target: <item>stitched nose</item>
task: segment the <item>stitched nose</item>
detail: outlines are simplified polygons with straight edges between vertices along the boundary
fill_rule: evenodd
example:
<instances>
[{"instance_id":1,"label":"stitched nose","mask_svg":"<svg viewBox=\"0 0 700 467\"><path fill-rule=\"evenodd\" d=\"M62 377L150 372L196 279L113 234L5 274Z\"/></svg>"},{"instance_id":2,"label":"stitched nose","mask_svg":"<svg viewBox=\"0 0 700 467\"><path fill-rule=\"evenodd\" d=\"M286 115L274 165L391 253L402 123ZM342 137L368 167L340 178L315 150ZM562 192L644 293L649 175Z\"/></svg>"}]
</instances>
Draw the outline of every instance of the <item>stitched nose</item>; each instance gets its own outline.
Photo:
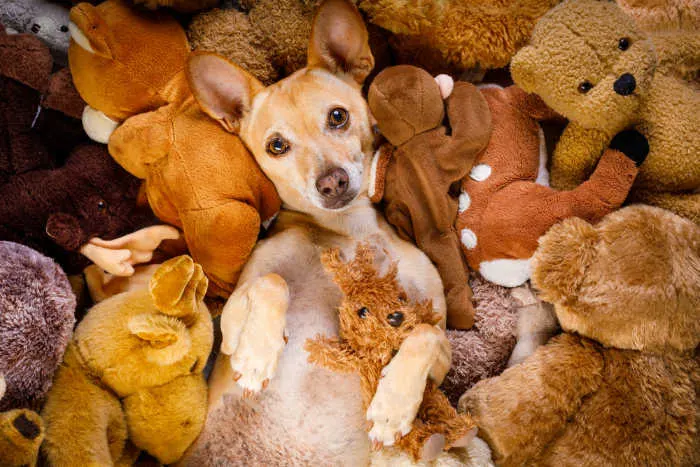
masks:
<instances>
[{"instance_id":1,"label":"stitched nose","mask_svg":"<svg viewBox=\"0 0 700 467\"><path fill-rule=\"evenodd\" d=\"M13 424L16 430L23 436L27 439L32 440L36 438L40 433L41 430L37 424L28 418L27 418L25 414L21 414L13 420Z\"/></svg>"},{"instance_id":2,"label":"stitched nose","mask_svg":"<svg viewBox=\"0 0 700 467\"><path fill-rule=\"evenodd\" d=\"M625 96L629 95L633 93L636 87L636 81L633 75L629 73L625 73L618 78L614 83L614 91L620 95Z\"/></svg>"},{"instance_id":3,"label":"stitched nose","mask_svg":"<svg viewBox=\"0 0 700 467\"><path fill-rule=\"evenodd\" d=\"M349 178L347 173L344 169L337 167L331 169L322 176L316 181L316 188L323 197L329 199L336 198L342 195L347 191L349 183Z\"/></svg>"}]
</instances>

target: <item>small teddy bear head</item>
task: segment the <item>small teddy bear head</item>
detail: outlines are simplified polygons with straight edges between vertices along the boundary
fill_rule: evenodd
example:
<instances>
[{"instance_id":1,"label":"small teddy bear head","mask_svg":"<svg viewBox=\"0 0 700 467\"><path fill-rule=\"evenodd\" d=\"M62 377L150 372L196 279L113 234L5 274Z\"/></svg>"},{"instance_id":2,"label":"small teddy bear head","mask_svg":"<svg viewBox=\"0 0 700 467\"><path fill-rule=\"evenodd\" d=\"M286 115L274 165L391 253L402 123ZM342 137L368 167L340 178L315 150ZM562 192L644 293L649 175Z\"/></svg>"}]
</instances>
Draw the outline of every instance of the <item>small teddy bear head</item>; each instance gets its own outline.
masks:
<instances>
[{"instance_id":1,"label":"small teddy bear head","mask_svg":"<svg viewBox=\"0 0 700 467\"><path fill-rule=\"evenodd\" d=\"M542 293L543 299L554 304L557 316L563 328L598 341L606 346L655 352L693 350L700 342L700 227L668 211L649 206L634 205L612 213L594 226L578 218L570 218L552 227L539 241L540 245L532 260L532 282Z\"/></svg>"},{"instance_id":2,"label":"small teddy bear head","mask_svg":"<svg viewBox=\"0 0 700 467\"><path fill-rule=\"evenodd\" d=\"M128 292L113 296L95 305L86 316L76 330L73 343L86 370L119 395L123 397L140 390L162 385L180 376L201 373L212 348L213 338L213 329L211 317L203 301L208 283L200 265L196 264L189 256L180 256L164 262L155 272L148 288Z\"/></svg>"},{"instance_id":3,"label":"small teddy bear head","mask_svg":"<svg viewBox=\"0 0 700 467\"><path fill-rule=\"evenodd\" d=\"M356 350L382 355L397 350L402 342L415 327L422 323L435 324L440 321L440 315L434 312L431 300L412 304L397 278L397 263L389 260L384 253L364 242L357 246L354 259L347 261L343 259L338 249L332 249L325 252L322 257L323 264L345 296L339 308L340 337ZM380 272L382 268L387 270L382 276Z\"/></svg>"},{"instance_id":4,"label":"small teddy bear head","mask_svg":"<svg viewBox=\"0 0 700 467\"><path fill-rule=\"evenodd\" d=\"M368 94L368 101L370 109L377 122L378 128L391 144L395 146L400 146L416 135L440 126L444 118L444 105L439 85L433 77L426 71L410 65L400 65L387 68L377 75L370 86Z\"/></svg>"},{"instance_id":5,"label":"small teddy bear head","mask_svg":"<svg viewBox=\"0 0 700 467\"><path fill-rule=\"evenodd\" d=\"M568 119L586 128L598 129L612 135L635 123L640 107L650 90L656 63L656 58L651 42L619 8L614 2L595 0L568 0L551 10L541 18L534 29L529 45L520 50L511 61L511 72L515 83L529 93L535 93L542 97L546 104Z\"/></svg>"},{"instance_id":6,"label":"small teddy bear head","mask_svg":"<svg viewBox=\"0 0 700 467\"><path fill-rule=\"evenodd\" d=\"M102 112L115 121L121 121L135 114L153 110L167 103L167 85L184 67L189 48L184 30L175 19L162 12L144 11L128 4L126 0L108 0L97 6L86 3L81 3L72 8L70 14L71 44L69 48L69 62L75 85L82 97L89 106Z\"/></svg>"}]
</instances>

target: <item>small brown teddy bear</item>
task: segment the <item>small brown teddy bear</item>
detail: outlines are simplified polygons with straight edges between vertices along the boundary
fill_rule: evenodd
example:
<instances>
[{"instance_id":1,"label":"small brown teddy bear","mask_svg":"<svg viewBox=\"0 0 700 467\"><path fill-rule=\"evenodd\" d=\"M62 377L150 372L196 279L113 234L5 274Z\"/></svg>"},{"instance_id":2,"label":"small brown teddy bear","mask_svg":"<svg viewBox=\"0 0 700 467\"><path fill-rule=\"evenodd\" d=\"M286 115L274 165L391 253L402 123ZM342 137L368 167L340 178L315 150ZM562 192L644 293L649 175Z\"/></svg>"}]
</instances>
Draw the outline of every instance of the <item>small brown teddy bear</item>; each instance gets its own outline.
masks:
<instances>
[{"instance_id":1,"label":"small brown teddy bear","mask_svg":"<svg viewBox=\"0 0 700 467\"><path fill-rule=\"evenodd\" d=\"M581 184L592 172L605 149L616 134L625 129L634 128L648 138L649 154L640 171L630 194L630 199L668 209L700 224L700 166L697 155L700 144L700 93L688 83L668 74L668 69L659 66L654 44L615 3L595 0L567 0L542 17L535 28L528 46L524 47L512 58L511 71L515 83L529 93L536 93L553 109L568 119L569 123L556 146L551 162L551 185L558 189L571 189ZM700 58L700 46L685 49L686 56L678 56L669 63L682 63Z\"/></svg>"},{"instance_id":2,"label":"small brown teddy bear","mask_svg":"<svg viewBox=\"0 0 700 467\"><path fill-rule=\"evenodd\" d=\"M479 382L460 400L460 409L468 411L476 420L481 437L490 444L496 464L507 466L535 465L548 466L601 465L629 466L652 465L698 466L697 435L700 370L694 352L700 341L700 226L660 208L638 205L616 211L594 226L578 218L570 218L553 227L541 240L533 264L533 284L541 290L544 299L553 303L564 334L553 339L520 364L506 370L501 376Z\"/></svg>"},{"instance_id":3,"label":"small brown teddy bear","mask_svg":"<svg viewBox=\"0 0 700 467\"><path fill-rule=\"evenodd\" d=\"M164 464L171 464L178 460L199 434L204 424L207 408L207 385L202 373L213 344L213 323L203 299L207 288L207 280L200 266L188 256L180 256L163 263L153 275L149 287L115 295L94 306L78 326L48 396L42 415L46 423L46 439L42 448L50 464L58 467L80 465L131 465L142 449Z\"/></svg>"},{"instance_id":4,"label":"small brown teddy bear","mask_svg":"<svg viewBox=\"0 0 700 467\"><path fill-rule=\"evenodd\" d=\"M444 285L447 304L447 323L450 328L469 329L475 320L467 267L461 252L459 237L455 229L458 207L457 198L450 196L452 185L461 181L468 173L477 155L488 145L492 128L490 111L485 99L474 85L463 82L454 83L450 96L444 101L439 83L427 71L408 65L401 65L385 69L373 81L369 88L368 101L370 109L377 121L378 128L391 145L378 152L373 162L369 192L373 202L383 201L385 216L403 239L416 243L436 265ZM444 122L446 113L451 130L450 135Z\"/></svg>"},{"instance_id":5,"label":"small brown teddy bear","mask_svg":"<svg viewBox=\"0 0 700 467\"><path fill-rule=\"evenodd\" d=\"M27 409L16 409L0 413L0 465L8 467L32 467L36 465L40 446L44 438L44 426L43 422L37 413ZM0 374L0 400L4 396L6 385L4 377Z\"/></svg>"},{"instance_id":6,"label":"small brown teddy bear","mask_svg":"<svg viewBox=\"0 0 700 467\"><path fill-rule=\"evenodd\" d=\"M363 404L367 408L378 386L382 370L391 360L405 338L417 327L436 325L441 319L433 310L432 302L410 303L405 292L398 283L396 262L392 262L384 275L380 276L376 249L365 243L357 245L354 260L343 261L338 248L325 251L321 261L345 295L339 310L339 337L319 337L307 340L305 347L309 354L309 361L335 371L360 374ZM396 441L395 446L411 455L414 460L431 460L450 447L465 446L475 433L474 424L468 415L459 415L436 385L430 379L426 385L423 401L419 409L411 431Z\"/></svg>"}]
</instances>

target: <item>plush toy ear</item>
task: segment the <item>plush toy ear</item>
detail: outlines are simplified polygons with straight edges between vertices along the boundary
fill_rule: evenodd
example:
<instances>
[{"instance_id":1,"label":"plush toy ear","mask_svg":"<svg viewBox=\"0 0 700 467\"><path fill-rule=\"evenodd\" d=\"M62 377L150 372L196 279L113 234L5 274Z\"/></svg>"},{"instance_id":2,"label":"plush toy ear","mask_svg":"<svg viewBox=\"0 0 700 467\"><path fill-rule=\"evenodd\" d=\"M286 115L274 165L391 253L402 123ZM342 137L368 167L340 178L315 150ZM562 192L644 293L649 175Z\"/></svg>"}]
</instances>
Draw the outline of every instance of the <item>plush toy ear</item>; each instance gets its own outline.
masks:
<instances>
[{"instance_id":1,"label":"plush toy ear","mask_svg":"<svg viewBox=\"0 0 700 467\"><path fill-rule=\"evenodd\" d=\"M69 28L71 39L79 46L89 52L108 59L113 58L112 48L113 40L111 32L106 23L100 15L96 7L88 3L80 3L71 9Z\"/></svg>"},{"instance_id":2,"label":"plush toy ear","mask_svg":"<svg viewBox=\"0 0 700 467\"><path fill-rule=\"evenodd\" d=\"M539 239L539 246L532 259L532 272L531 276L532 284L541 291L541 297L550 303L568 305L575 303L579 294L579 290L582 283L588 267L596 257L596 246L599 238L595 227L580 218L569 218L552 227L548 232Z\"/></svg>"},{"instance_id":3,"label":"plush toy ear","mask_svg":"<svg viewBox=\"0 0 700 467\"><path fill-rule=\"evenodd\" d=\"M184 255L169 260L162 264L155 272L150 282L150 292L157 309L167 315L181 318L186 324L190 325L197 314L200 304L203 300L207 290L208 282L200 265L195 263L191 257Z\"/></svg>"},{"instance_id":4,"label":"plush toy ear","mask_svg":"<svg viewBox=\"0 0 700 467\"><path fill-rule=\"evenodd\" d=\"M240 126L240 121L250 109L254 95L264 88L261 82L235 64L216 54L204 52L193 52L188 59L186 70L190 88L203 111L216 120L229 132L238 133Z\"/></svg>"},{"instance_id":5,"label":"plush toy ear","mask_svg":"<svg viewBox=\"0 0 700 467\"><path fill-rule=\"evenodd\" d=\"M184 323L177 318L160 314L139 314L129 319L128 328L131 334L146 342L149 346L146 351L146 357L148 361L161 365L170 365L177 362L185 356L191 347L191 340Z\"/></svg>"},{"instance_id":6,"label":"plush toy ear","mask_svg":"<svg viewBox=\"0 0 700 467\"><path fill-rule=\"evenodd\" d=\"M517 52L510 62L510 70L512 78L515 84L528 93L536 93L536 72L538 64L537 52L535 46L525 46Z\"/></svg>"},{"instance_id":7,"label":"plush toy ear","mask_svg":"<svg viewBox=\"0 0 700 467\"><path fill-rule=\"evenodd\" d=\"M367 30L363 19L356 7L350 2L346 0L326 0L319 8L314 19L308 52L307 63L308 67L320 67L340 76L350 76L357 84L362 84L374 67L374 59L369 46Z\"/></svg>"},{"instance_id":8,"label":"plush toy ear","mask_svg":"<svg viewBox=\"0 0 700 467\"><path fill-rule=\"evenodd\" d=\"M81 227L78 219L74 216L66 213L59 212L50 215L47 221L45 229L47 235L63 248L70 251L77 251L87 240L86 236Z\"/></svg>"}]
</instances>

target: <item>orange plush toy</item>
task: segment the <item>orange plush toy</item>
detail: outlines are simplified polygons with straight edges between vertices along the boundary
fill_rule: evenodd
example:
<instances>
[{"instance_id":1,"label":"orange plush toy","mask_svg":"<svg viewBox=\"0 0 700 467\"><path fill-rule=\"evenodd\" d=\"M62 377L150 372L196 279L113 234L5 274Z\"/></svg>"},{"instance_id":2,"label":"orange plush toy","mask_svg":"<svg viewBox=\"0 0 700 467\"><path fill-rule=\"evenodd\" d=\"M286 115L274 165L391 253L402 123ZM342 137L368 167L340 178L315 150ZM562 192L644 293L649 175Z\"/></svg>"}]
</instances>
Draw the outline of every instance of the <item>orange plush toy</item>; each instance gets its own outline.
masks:
<instances>
[{"instance_id":1,"label":"orange plush toy","mask_svg":"<svg viewBox=\"0 0 700 467\"><path fill-rule=\"evenodd\" d=\"M152 209L160 219L181 229L191 254L196 262L201 264L210 282L209 294L226 297L232 292L241 270L258 238L261 224L271 219L281 206L273 185L264 175L239 138L221 129L219 124L201 112L190 91L184 70L186 59L190 51L184 31L177 21L163 12L150 12L135 8L123 0L108 0L97 7L84 2L72 8L70 16L72 40L69 50L69 62L76 87L88 105L83 115L84 128L93 139L109 144L109 152L116 161L132 174L146 181L146 193Z\"/></svg>"},{"instance_id":2,"label":"orange plush toy","mask_svg":"<svg viewBox=\"0 0 700 467\"><path fill-rule=\"evenodd\" d=\"M648 144L642 135L634 131L624 131L615 137L588 181L570 191L559 191L549 188L546 167L546 150L542 131L537 121L557 117L537 96L527 94L515 85L504 89L497 86L483 86L481 90L488 103L492 116L493 130L490 142L462 183L457 224L464 252L470 267L491 282L508 287L517 287L530 278L530 259L537 247L539 238L555 223L569 217L579 217L590 222L595 222L621 205L627 196L638 171L637 167L643 162L648 152Z\"/></svg>"},{"instance_id":3,"label":"orange plush toy","mask_svg":"<svg viewBox=\"0 0 700 467\"><path fill-rule=\"evenodd\" d=\"M366 244L358 244L354 260L348 262L342 261L339 249L332 249L323 253L322 260L326 270L334 275L334 280L346 296L339 309L339 337L318 337L305 343L310 361L332 370L360 374L364 408L368 407L377 389L383 368L389 363L406 337L416 328L422 326L432 327L440 321L440 316L434 313L431 301L410 303L405 292L398 283L396 262L388 264L388 271L381 277L375 249ZM423 399L411 431L396 442L395 446L408 453L416 460L432 460L449 447L466 446L476 432L472 419L467 414L458 414L432 380L427 381Z\"/></svg>"}]
</instances>

